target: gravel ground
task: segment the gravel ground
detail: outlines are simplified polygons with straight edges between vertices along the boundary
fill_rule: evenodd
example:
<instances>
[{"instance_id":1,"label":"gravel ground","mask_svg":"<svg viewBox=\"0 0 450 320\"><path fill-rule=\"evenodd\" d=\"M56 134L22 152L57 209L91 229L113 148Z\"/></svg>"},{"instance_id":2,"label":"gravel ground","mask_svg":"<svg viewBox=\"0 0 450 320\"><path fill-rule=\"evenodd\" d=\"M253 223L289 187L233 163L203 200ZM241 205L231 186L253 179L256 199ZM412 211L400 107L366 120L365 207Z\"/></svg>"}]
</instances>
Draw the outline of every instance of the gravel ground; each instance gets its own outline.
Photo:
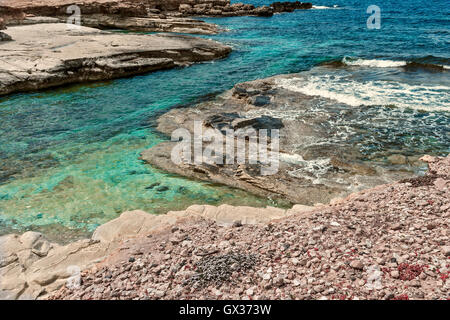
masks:
<instances>
[{"instance_id":1,"label":"gravel ground","mask_svg":"<svg viewBox=\"0 0 450 320\"><path fill-rule=\"evenodd\" d=\"M338 203L319 207L311 214L294 216L266 225L243 225L239 223L226 227L203 220L185 222L166 231L125 242L120 250L95 268L82 273L80 287L62 289L49 299L340 299L450 299L450 246L449 242L450 194L450 156L443 158L425 157L430 166L427 176L382 186L352 195Z\"/></svg>"}]
</instances>

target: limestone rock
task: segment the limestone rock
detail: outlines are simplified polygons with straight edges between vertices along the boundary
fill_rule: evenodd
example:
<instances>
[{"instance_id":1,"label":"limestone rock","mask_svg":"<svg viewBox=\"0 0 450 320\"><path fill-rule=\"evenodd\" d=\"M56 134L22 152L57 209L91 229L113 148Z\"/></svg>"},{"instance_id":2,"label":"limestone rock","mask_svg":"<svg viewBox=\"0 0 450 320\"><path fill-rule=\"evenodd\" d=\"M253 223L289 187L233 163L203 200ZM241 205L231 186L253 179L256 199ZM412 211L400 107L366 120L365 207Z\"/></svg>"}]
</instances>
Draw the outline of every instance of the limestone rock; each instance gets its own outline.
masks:
<instances>
[{"instance_id":1,"label":"limestone rock","mask_svg":"<svg viewBox=\"0 0 450 320\"><path fill-rule=\"evenodd\" d=\"M179 231L177 227L169 227L184 221L208 220L213 221L221 225L231 225L236 221L240 221L240 225L247 224L260 224L286 217L286 210L272 207L263 208L239 207L224 205L217 207L206 205L194 205L183 211L173 211L163 215L154 215L138 210L125 212L119 217L97 228L90 239L81 240L64 246L50 243L40 233L28 231L21 235L8 235L0 237L0 298L9 299L34 299L44 297L65 285L76 270L84 270L100 262L117 248L122 243L130 238L143 237L166 228L170 228L171 233ZM186 237L178 234L171 238L173 243L181 243Z\"/></svg>"},{"instance_id":2,"label":"limestone rock","mask_svg":"<svg viewBox=\"0 0 450 320\"><path fill-rule=\"evenodd\" d=\"M40 24L38 28L32 25L28 25L8 28L8 33L16 40L2 44L0 55L0 95L21 91L27 91L80 82L109 79L154 71L192 63L211 60L224 57L230 52L231 48L214 41L184 36L121 34L102 31L90 28L73 26L69 28L66 24L51 23Z\"/></svg>"},{"instance_id":3,"label":"limestone rock","mask_svg":"<svg viewBox=\"0 0 450 320\"><path fill-rule=\"evenodd\" d=\"M268 6L256 7L250 4L236 3L231 4L229 0L151 0L146 2L127 0L122 1L112 0L80 0L77 4L84 16L100 15L105 16L119 15L124 18L146 17L150 15L161 15L173 17L182 17L194 15L207 16L242 16L246 15L257 16L272 16L274 12L291 12L298 9L308 9L312 8L312 3L292 2L275 2ZM74 3L69 0L44 0L38 1L16 0L3 0L2 5L10 11L16 11L37 16L66 16L67 8Z\"/></svg>"},{"instance_id":4,"label":"limestone rock","mask_svg":"<svg viewBox=\"0 0 450 320\"><path fill-rule=\"evenodd\" d=\"M258 208L242 206L232 206L224 204L218 207L207 205L193 205L182 211L170 211L164 215L154 215L138 210L125 212L119 217L98 227L93 234L92 239L104 243L123 240L132 236L143 236L177 223L181 219L185 219L192 218L197 219L201 218L211 220L223 225L232 225L235 221L239 221L243 224L259 224L286 217L286 210L274 207Z\"/></svg>"},{"instance_id":5,"label":"limestone rock","mask_svg":"<svg viewBox=\"0 0 450 320\"><path fill-rule=\"evenodd\" d=\"M171 217L152 215L142 211L136 210L122 213L119 217L105 224L98 227L93 234L92 239L104 243L108 243L115 240L121 240L132 235L146 235L156 228L160 228L164 225L174 224L177 218L171 218Z\"/></svg>"},{"instance_id":6,"label":"limestone rock","mask_svg":"<svg viewBox=\"0 0 450 320\"><path fill-rule=\"evenodd\" d=\"M201 180L214 182L242 189L262 197L310 206L319 203L328 203L335 198L342 198L354 191L363 188L367 188L413 176L414 165L404 162L393 168L391 164L381 164L362 160L361 149L348 138L339 145L340 152L336 152L333 142L322 144L332 134L327 128L328 120L338 116L347 117L351 113L339 115L335 113L333 100L323 98L311 98L281 84L297 79L298 75L281 75L264 79L237 84L233 89L213 99L199 104L194 108L172 109L158 119L158 130L169 135L176 129L183 128L194 134L194 121L202 122L202 130L212 129L224 141L231 140L230 149L220 158L215 156L200 163L193 160L193 151L189 160L179 149L174 149L178 142L163 142L141 153L141 159L166 171ZM243 164L237 157L239 143L249 130L261 133L262 129L267 130L267 144L256 143L256 148L271 149L273 131L277 130L280 136L278 152L271 153L272 159L252 161L247 151ZM313 99L320 99L321 111L324 116L314 117L318 103ZM177 152L181 161L177 163L170 161L173 152ZM232 130L234 139L227 139L226 133ZM208 142L202 144L203 155L206 150ZM335 200L336 206L341 200ZM273 116L283 114L287 116Z\"/></svg>"}]
</instances>

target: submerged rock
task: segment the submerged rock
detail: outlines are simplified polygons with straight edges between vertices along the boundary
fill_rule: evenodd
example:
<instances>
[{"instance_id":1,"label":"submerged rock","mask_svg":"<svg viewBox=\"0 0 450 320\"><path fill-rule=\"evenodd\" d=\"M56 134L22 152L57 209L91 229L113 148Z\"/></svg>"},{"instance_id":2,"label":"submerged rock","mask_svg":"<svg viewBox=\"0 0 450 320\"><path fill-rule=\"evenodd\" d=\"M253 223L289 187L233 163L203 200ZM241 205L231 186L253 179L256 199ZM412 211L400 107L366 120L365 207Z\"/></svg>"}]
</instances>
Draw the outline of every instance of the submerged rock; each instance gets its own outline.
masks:
<instances>
[{"instance_id":1,"label":"submerged rock","mask_svg":"<svg viewBox=\"0 0 450 320\"><path fill-rule=\"evenodd\" d=\"M216 154L214 150L208 159L203 157L211 146L205 139L202 145L201 153L197 156L191 144L191 158L187 160L181 150L173 148L180 142L164 142L142 153L141 158L151 164L170 172L207 181L212 181L243 189L264 197L280 199L287 199L293 203L312 205L316 203L327 203L334 198L339 198L359 189L370 187L408 177L414 174L414 168L401 154L384 161L367 161L367 156L362 152L365 140L363 133L365 129L370 134L370 128L361 128L355 118L368 110L338 103L332 100L319 97L312 97L283 87L278 83L296 75L282 75L264 79L238 84L232 90L213 100L202 103L193 108L174 109L158 118L158 130L168 135L180 128L184 128L194 135L194 120L199 122L203 132L209 129L216 129L225 145L227 132L231 132L232 145L221 154ZM257 152L251 155L249 144L238 146L238 138L244 138L249 141L247 136L248 130L258 133L267 129L267 146L262 145L269 155L275 132L279 130L279 151L272 160L262 161ZM181 162L175 164L171 159L174 150L179 153ZM244 163L237 158L239 149L245 149L245 159ZM199 156L203 158L203 163L192 161ZM263 173L272 168L276 169L270 174ZM257 143L257 151L262 146ZM394 169L388 166L396 164Z\"/></svg>"}]
</instances>

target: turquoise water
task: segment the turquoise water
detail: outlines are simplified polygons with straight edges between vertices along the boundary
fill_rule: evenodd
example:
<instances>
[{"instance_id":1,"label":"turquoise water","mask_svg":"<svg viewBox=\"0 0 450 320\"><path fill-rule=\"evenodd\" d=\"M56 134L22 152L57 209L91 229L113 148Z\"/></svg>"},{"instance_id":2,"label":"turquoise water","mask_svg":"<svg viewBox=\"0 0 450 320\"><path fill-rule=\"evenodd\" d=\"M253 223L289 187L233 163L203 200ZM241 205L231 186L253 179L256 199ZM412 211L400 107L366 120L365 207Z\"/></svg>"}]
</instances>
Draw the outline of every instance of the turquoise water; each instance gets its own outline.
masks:
<instances>
[{"instance_id":1,"label":"turquoise water","mask_svg":"<svg viewBox=\"0 0 450 320\"><path fill-rule=\"evenodd\" d=\"M276 15L272 18L242 17L206 19L229 30L216 36L206 36L231 45L234 50L228 59L102 83L75 86L29 94L18 94L0 98L0 233L26 229L57 230L61 237L77 237L91 232L96 226L109 220L126 210L141 209L154 213L183 208L193 203L266 205L274 203L269 199L260 199L241 191L166 174L139 161L139 153L166 138L154 130L156 117L174 106L191 105L231 88L235 83L285 73L304 72L297 82L283 84L303 92L310 92L348 104L387 105L395 109L392 113L387 112L376 132L361 148L382 151L389 147L408 154L421 153L444 154L450 152L450 79L448 71L434 72L425 68L405 70L401 63L410 61L449 66L450 23L448 2L443 0L428 1L425 7L422 1L385 1L381 4L381 30L370 30L366 28L367 8L373 1L318 1L316 5L331 7ZM315 67L323 62L344 60L349 68L341 69ZM370 123L370 119L360 116L361 124ZM246 1L258 4L270 1ZM380 68L378 60L386 62Z\"/></svg>"}]
</instances>

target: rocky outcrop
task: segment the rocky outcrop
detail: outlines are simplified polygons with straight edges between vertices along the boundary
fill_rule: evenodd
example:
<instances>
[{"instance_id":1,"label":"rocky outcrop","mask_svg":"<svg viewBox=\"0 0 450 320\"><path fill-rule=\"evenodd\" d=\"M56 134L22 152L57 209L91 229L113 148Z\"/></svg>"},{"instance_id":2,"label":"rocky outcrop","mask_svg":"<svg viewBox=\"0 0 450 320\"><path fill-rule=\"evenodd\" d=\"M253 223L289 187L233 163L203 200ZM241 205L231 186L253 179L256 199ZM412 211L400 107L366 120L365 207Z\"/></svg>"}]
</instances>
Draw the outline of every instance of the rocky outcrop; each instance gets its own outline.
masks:
<instances>
[{"instance_id":1,"label":"rocky outcrop","mask_svg":"<svg viewBox=\"0 0 450 320\"><path fill-rule=\"evenodd\" d=\"M197 34L214 34L219 32L218 26L196 19L190 19L189 16L242 16L249 15L271 17L274 13L285 12L290 12L296 9L308 9L312 7L311 3L293 2L276 2L269 6L256 7L252 5L240 3L230 4L230 0L173 0L169 1L153 0L144 1L138 0L127 0L123 1L111 0L83 0L76 3L80 11L80 21L82 26L105 29L115 28L133 31L190 33ZM16 25L42 23L65 23L74 12L67 9L74 4L69 0L42 0L38 1L22 0L3 0L0 9L0 18L3 18L8 25Z\"/></svg>"},{"instance_id":2,"label":"rocky outcrop","mask_svg":"<svg viewBox=\"0 0 450 320\"><path fill-rule=\"evenodd\" d=\"M228 3L226 5L218 6L211 3L196 3L194 4L184 4L180 5L179 10L180 13L187 16L219 16L217 17L242 16L250 15L259 16L273 16L273 10L270 6L255 7L254 5L239 3L232 4Z\"/></svg>"},{"instance_id":3,"label":"rocky outcrop","mask_svg":"<svg viewBox=\"0 0 450 320\"><path fill-rule=\"evenodd\" d=\"M85 26L103 29L114 28L133 31L158 32L191 33L189 34L215 34L219 32L218 26L214 24L206 23L200 20L187 18L175 17L170 17L162 15L154 15L143 18L139 17L125 17L118 15L92 15L81 18L81 24Z\"/></svg>"},{"instance_id":4,"label":"rocky outcrop","mask_svg":"<svg viewBox=\"0 0 450 320\"><path fill-rule=\"evenodd\" d=\"M164 215L154 215L141 211L132 211L123 213L120 217L109 222L97 228L91 239L82 240L63 246L47 241L42 234L30 231L20 235L13 234L0 237L0 299L33 299L45 297L70 282L79 270L89 269L117 251L132 238L148 236L187 221L213 221L221 225L265 223L294 214L309 214L315 209L302 206L295 206L291 209L287 210L269 207L265 208L239 207L224 205L217 207L205 205L196 205L188 208L184 211L169 212Z\"/></svg>"},{"instance_id":5,"label":"rocky outcrop","mask_svg":"<svg viewBox=\"0 0 450 320\"><path fill-rule=\"evenodd\" d=\"M202 34L215 34L219 32L218 26L214 24L206 23L200 20L187 18L169 17L158 15L153 15L146 17L126 17L119 15L94 14L82 16L80 21L82 26L103 29L119 29L132 31L149 32L170 32L179 33ZM27 17L15 23L15 25L29 25L47 23L66 23L68 17L62 16L55 17L39 16L27 16Z\"/></svg>"},{"instance_id":6,"label":"rocky outcrop","mask_svg":"<svg viewBox=\"0 0 450 320\"><path fill-rule=\"evenodd\" d=\"M308 9L312 8L312 3L294 2L275 2L269 6L256 7L250 4L238 3L231 4L229 0L172 0L168 1L154 0L143 1L135 0L127 0L123 1L111 0L83 0L75 3L80 9L82 19L87 22L86 26L95 26L90 24L95 17L101 16L116 16L122 19L132 18L161 18L196 16L245 16L247 15L271 17L274 13L291 12L298 9ZM31 1L27 0L5 0L2 4L5 8L11 8L11 10L20 10L26 14L31 14L37 16L60 17L68 17L67 8L74 3L69 0L56 1L52 0ZM132 24L131 20L128 24Z\"/></svg>"},{"instance_id":7,"label":"rocky outcrop","mask_svg":"<svg viewBox=\"0 0 450 320\"><path fill-rule=\"evenodd\" d=\"M264 197L275 199L286 199L292 202L310 205L317 203L327 203L335 197L340 197L355 191L412 176L420 164L417 159L404 157L404 161L397 169L377 163L367 161L355 142L360 128L352 129L354 114L359 108L337 107L335 101L318 97L311 97L278 85L282 79L287 79L296 75L285 75L239 84L232 90L210 101L205 102L191 108L180 108L174 109L158 118L158 130L170 136L176 129L185 128L193 137L194 131L194 121L198 121L202 131L211 130L218 135L217 141L227 142L227 130L232 130L230 149L225 150L222 155L215 155L213 150L211 158L202 157L212 148L210 143L205 141L201 146L200 161L193 161L194 149L191 145L191 159L184 159L180 148L174 149L179 142L163 142L142 153L143 160L164 170L192 178L215 182L242 189ZM279 130L279 153L275 153L273 161L250 161L248 144L244 162L238 159L237 141L244 131L258 132L263 128L269 134L267 147L263 147L270 156L271 130ZM182 161L175 163L172 159L173 152L177 153ZM349 125L340 127L330 126L337 121ZM272 168L276 168L274 174L263 174ZM347 132L354 132L354 136L349 136ZM260 150L258 142L255 149Z\"/></svg>"},{"instance_id":8,"label":"rocky outcrop","mask_svg":"<svg viewBox=\"0 0 450 320\"><path fill-rule=\"evenodd\" d=\"M217 25L206 23L200 20L180 17L168 16L158 9L152 8L152 5L142 1L122 1L98 0L94 1L86 0L75 3L80 10L80 21L82 26L98 28L104 29L113 28L123 29L133 31L160 32L173 32L199 34L214 34L218 32ZM68 13L68 8L74 3L71 1L49 1L4 1L4 6L0 6L0 17L4 17L6 21L9 25L34 24L39 23L65 23L74 12Z\"/></svg>"},{"instance_id":9,"label":"rocky outcrop","mask_svg":"<svg viewBox=\"0 0 450 320\"><path fill-rule=\"evenodd\" d=\"M288 12L292 12L295 10L302 10L309 9L313 8L312 3L306 3L298 1L294 2L275 2L270 5L273 9L274 13Z\"/></svg>"},{"instance_id":10,"label":"rocky outcrop","mask_svg":"<svg viewBox=\"0 0 450 320\"><path fill-rule=\"evenodd\" d=\"M110 247L97 241L85 240L80 241L63 246L47 241L42 234L34 232L27 232L22 235L8 235L0 237L0 299L35 299L40 296L53 291L64 285L66 281L72 274L74 269L88 267L97 262L107 254Z\"/></svg>"},{"instance_id":11,"label":"rocky outcrop","mask_svg":"<svg viewBox=\"0 0 450 320\"><path fill-rule=\"evenodd\" d=\"M206 219L195 220L187 219L160 231L128 241L101 263L81 273L82 284L77 287L65 287L49 298L54 299L219 299L238 300L249 299L344 300L359 299L396 300L403 299L426 300L447 299L450 287L450 270L448 262L450 248L448 244L450 217L450 156L443 158L426 157L430 170L426 176L381 186L353 194L330 205L317 207L312 211L292 215L266 224L250 225L235 223L231 226L223 226Z\"/></svg>"},{"instance_id":12,"label":"rocky outcrop","mask_svg":"<svg viewBox=\"0 0 450 320\"><path fill-rule=\"evenodd\" d=\"M147 14L147 7L144 1L139 1L127 0L123 1L111 0L83 0L74 2L70 0L3 0L0 7L2 14L7 15L8 12L21 12L25 14L31 14L37 16L47 16L51 17L60 16L68 16L67 9L70 6L76 4L80 9L82 15L100 14L111 15L118 14L125 17L145 17Z\"/></svg>"},{"instance_id":13,"label":"rocky outcrop","mask_svg":"<svg viewBox=\"0 0 450 320\"><path fill-rule=\"evenodd\" d=\"M8 94L14 92L34 90L81 82L110 79L191 64L197 62L207 61L224 57L230 52L231 48L214 41L184 36L160 35L137 35L106 32L91 28L71 26L71 28L64 24L53 23L36 26L20 26L8 28L8 32L16 41L2 43L0 53L0 95Z\"/></svg>"},{"instance_id":14,"label":"rocky outcrop","mask_svg":"<svg viewBox=\"0 0 450 320\"><path fill-rule=\"evenodd\" d=\"M269 6L254 7L254 5L241 3L234 3L232 4L228 1L222 1L226 3L217 4L207 1L196 1L194 4L186 3L181 4L178 11L184 15L215 16L221 16L225 17L230 16L247 16L245 15L271 17L274 13L291 12L298 9L312 9L312 3L305 3L297 1L295 2L275 2Z\"/></svg>"},{"instance_id":15,"label":"rocky outcrop","mask_svg":"<svg viewBox=\"0 0 450 320\"><path fill-rule=\"evenodd\" d=\"M0 21L1 19L0 25L6 26L5 25L17 23L25 18L25 14L22 9L18 8L15 7L15 5L9 6L4 6L4 1L0 1Z\"/></svg>"}]
</instances>

